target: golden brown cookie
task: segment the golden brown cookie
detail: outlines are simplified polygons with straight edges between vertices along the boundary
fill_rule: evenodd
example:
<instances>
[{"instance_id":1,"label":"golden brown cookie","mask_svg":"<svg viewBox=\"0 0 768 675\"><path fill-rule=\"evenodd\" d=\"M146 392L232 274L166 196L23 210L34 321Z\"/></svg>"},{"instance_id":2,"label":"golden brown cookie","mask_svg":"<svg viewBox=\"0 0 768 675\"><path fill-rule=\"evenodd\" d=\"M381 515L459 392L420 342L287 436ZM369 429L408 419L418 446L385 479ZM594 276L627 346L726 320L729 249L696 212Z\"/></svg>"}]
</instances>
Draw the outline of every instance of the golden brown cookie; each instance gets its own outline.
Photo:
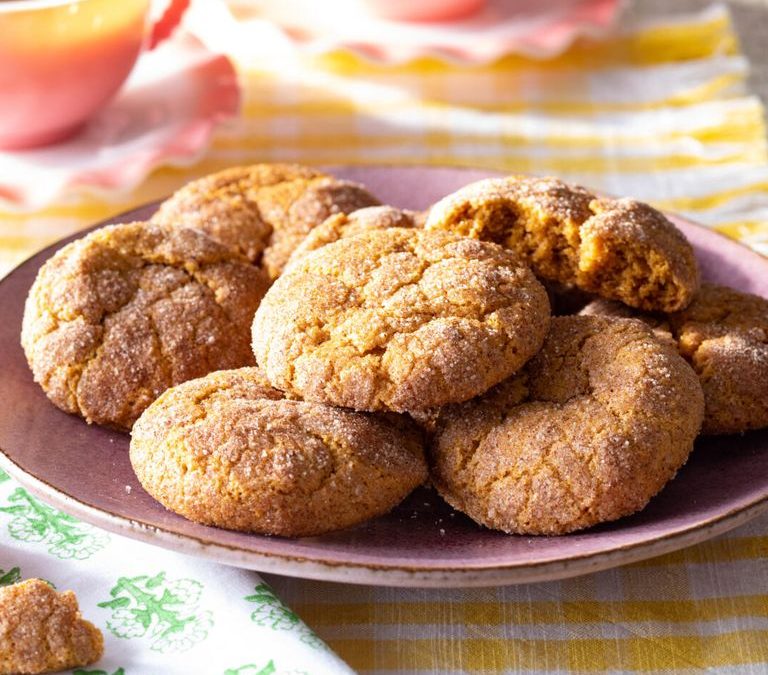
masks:
<instances>
[{"instance_id":1,"label":"golden brown cookie","mask_svg":"<svg viewBox=\"0 0 768 675\"><path fill-rule=\"evenodd\" d=\"M404 418L382 417L317 404L285 399L282 393L272 388L257 368L217 372L170 389L145 411L133 428L129 457L143 487L167 508L194 521L235 530L286 536L310 536L344 528L388 512L427 478L421 435Z\"/></svg>"},{"instance_id":2,"label":"golden brown cookie","mask_svg":"<svg viewBox=\"0 0 768 675\"><path fill-rule=\"evenodd\" d=\"M265 269L272 279L278 276L294 249L313 228L335 213L345 213L380 203L362 185L338 179L308 167L288 164L258 164L250 166L231 168L188 183L163 203L151 220L164 224L198 228Z\"/></svg>"},{"instance_id":3,"label":"golden brown cookie","mask_svg":"<svg viewBox=\"0 0 768 675\"><path fill-rule=\"evenodd\" d=\"M698 270L692 247L681 232L662 214L648 205L628 199L599 198L582 187L568 185L554 178L511 177L484 180L471 184L448 196L432 207L426 225L427 230L449 230L463 235L498 243L519 253L528 261L537 276L566 285L574 285L586 292L621 301L628 305L649 311L674 311L684 308L691 300L699 285Z\"/></svg>"},{"instance_id":4,"label":"golden brown cookie","mask_svg":"<svg viewBox=\"0 0 768 675\"><path fill-rule=\"evenodd\" d=\"M100 659L103 653L103 636L97 627L82 618L75 595L70 591L58 593L47 583L39 579L30 579L19 583L0 588L0 673L21 673L29 675L48 672L56 672L89 665Z\"/></svg>"},{"instance_id":5,"label":"golden brown cookie","mask_svg":"<svg viewBox=\"0 0 768 675\"><path fill-rule=\"evenodd\" d=\"M166 388L214 370L254 364L249 342L251 320L269 282L264 273L199 231L141 223L106 226L62 248L41 268L27 298L21 340L34 377L54 404L67 412L81 415L88 421L128 430L142 411Z\"/></svg>"},{"instance_id":6,"label":"golden brown cookie","mask_svg":"<svg viewBox=\"0 0 768 675\"><path fill-rule=\"evenodd\" d=\"M442 410L430 452L432 481L447 502L487 527L515 534L562 534L638 512L671 479L688 458L703 418L703 395L695 374L672 348L655 339L650 329L639 321L587 316L553 317L549 334L541 351L519 373L476 400Z\"/></svg>"},{"instance_id":7,"label":"golden brown cookie","mask_svg":"<svg viewBox=\"0 0 768 675\"><path fill-rule=\"evenodd\" d=\"M253 344L255 357L273 386L305 399L362 410L414 411L468 399L484 391L519 369L540 347L549 323L549 307L545 290L515 254L496 245L441 232L427 232L417 229L392 228L370 231L326 245L296 262L271 288L253 320Z\"/></svg>"},{"instance_id":8,"label":"golden brown cookie","mask_svg":"<svg viewBox=\"0 0 768 675\"><path fill-rule=\"evenodd\" d=\"M412 211L403 210L390 206L374 206L356 210L349 214L342 213L331 216L319 225L311 230L301 243L297 245L289 259L288 265L310 252L335 241L371 230L395 227L410 228L417 227L417 219L420 215Z\"/></svg>"},{"instance_id":9,"label":"golden brown cookie","mask_svg":"<svg viewBox=\"0 0 768 675\"><path fill-rule=\"evenodd\" d=\"M582 312L591 314L626 315L635 314L640 319L652 326L659 337L672 341L698 374L704 392L706 407L702 432L706 434L738 433L753 429L768 427L768 300L719 285L704 283L691 304L684 310L668 315L640 314L617 303L592 303Z\"/></svg>"}]
</instances>

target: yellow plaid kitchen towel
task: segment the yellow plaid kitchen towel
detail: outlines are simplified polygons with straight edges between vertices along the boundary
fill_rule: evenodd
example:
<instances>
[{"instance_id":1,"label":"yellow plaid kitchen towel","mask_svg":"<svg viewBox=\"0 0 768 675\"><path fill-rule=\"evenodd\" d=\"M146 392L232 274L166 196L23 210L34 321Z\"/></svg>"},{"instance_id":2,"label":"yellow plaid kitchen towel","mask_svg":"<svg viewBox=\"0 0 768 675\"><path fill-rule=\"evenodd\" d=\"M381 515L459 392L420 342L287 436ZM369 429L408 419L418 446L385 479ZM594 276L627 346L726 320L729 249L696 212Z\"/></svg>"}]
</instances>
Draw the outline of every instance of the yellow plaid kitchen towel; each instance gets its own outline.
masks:
<instances>
[{"instance_id":1,"label":"yellow plaid kitchen towel","mask_svg":"<svg viewBox=\"0 0 768 675\"><path fill-rule=\"evenodd\" d=\"M763 106L745 90L748 67L726 8L716 6L672 19L632 19L603 41L583 41L555 60L539 62L511 56L489 66L464 68L424 60L397 67L377 66L340 53L314 60L264 58L242 46L249 41L209 37L227 47L238 64L244 91L243 116L219 129L207 156L193 167L157 170L140 188L117 203L81 195L33 214L0 213L0 272L62 235L172 191L189 179L232 164L276 160L334 164L405 163L476 166L519 172L555 174L609 193L636 197L716 228L768 254L768 161ZM354 667L364 673L641 672L660 670L685 673L709 669L732 673L768 673L768 516L723 537L661 558L571 580L505 588L442 591L369 588L271 577L275 590Z\"/></svg>"}]
</instances>

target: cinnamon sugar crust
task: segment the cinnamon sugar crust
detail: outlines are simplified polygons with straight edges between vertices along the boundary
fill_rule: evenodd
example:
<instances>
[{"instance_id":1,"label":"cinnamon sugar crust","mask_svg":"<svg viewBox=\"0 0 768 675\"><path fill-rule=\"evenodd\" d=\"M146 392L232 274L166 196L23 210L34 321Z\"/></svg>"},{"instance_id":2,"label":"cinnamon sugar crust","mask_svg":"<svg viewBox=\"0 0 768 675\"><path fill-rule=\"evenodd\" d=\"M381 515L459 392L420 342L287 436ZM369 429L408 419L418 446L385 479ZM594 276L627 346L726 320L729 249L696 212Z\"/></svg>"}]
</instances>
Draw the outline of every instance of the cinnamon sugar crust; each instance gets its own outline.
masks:
<instances>
[{"instance_id":1,"label":"cinnamon sugar crust","mask_svg":"<svg viewBox=\"0 0 768 675\"><path fill-rule=\"evenodd\" d=\"M357 209L380 204L378 200L360 184L338 179L311 168L298 165L276 163L231 168L188 183L162 204L151 220L168 225L198 228L233 250L244 255L253 263L261 266L273 280L279 275L294 249L312 229L333 214L351 212Z\"/></svg>"},{"instance_id":2,"label":"cinnamon sugar crust","mask_svg":"<svg viewBox=\"0 0 768 675\"><path fill-rule=\"evenodd\" d=\"M441 410L430 452L432 482L449 503L486 527L519 534L562 534L626 516L643 508L688 459L703 418L703 393L694 373L672 347L656 340L648 327L636 320L586 316L553 317L550 332L541 351L520 372L477 399Z\"/></svg>"},{"instance_id":3,"label":"cinnamon sugar crust","mask_svg":"<svg viewBox=\"0 0 768 675\"><path fill-rule=\"evenodd\" d=\"M449 230L467 236L498 243L519 253L531 266L537 276L649 311L677 311L688 305L699 286L699 273L692 247L681 232L661 213L646 204L632 200L599 198L581 186L572 186L554 178L511 177L483 180L469 185L446 197L431 208L425 229Z\"/></svg>"},{"instance_id":4,"label":"cinnamon sugar crust","mask_svg":"<svg viewBox=\"0 0 768 675\"><path fill-rule=\"evenodd\" d=\"M256 368L217 372L166 391L138 420L132 432L130 459L143 487L166 507L194 521L230 529L286 536L310 536L344 528L388 512L427 477L421 437L416 427L400 416L377 416L319 404L285 399Z\"/></svg>"},{"instance_id":5,"label":"cinnamon sugar crust","mask_svg":"<svg viewBox=\"0 0 768 675\"><path fill-rule=\"evenodd\" d=\"M100 659L103 653L103 636L97 627L82 618L75 595L70 591L58 593L47 583L39 579L31 579L0 589L0 672L29 675L48 672L57 672L88 665Z\"/></svg>"},{"instance_id":6,"label":"cinnamon sugar crust","mask_svg":"<svg viewBox=\"0 0 768 675\"><path fill-rule=\"evenodd\" d=\"M540 348L549 323L549 306L544 288L515 254L493 244L446 233L411 229L373 230L326 245L299 260L270 288L253 321L253 346L257 361L273 386L304 399L369 411L389 410L397 412L421 410L474 397L516 371Z\"/></svg>"},{"instance_id":7,"label":"cinnamon sugar crust","mask_svg":"<svg viewBox=\"0 0 768 675\"><path fill-rule=\"evenodd\" d=\"M60 249L40 270L27 298L20 340L34 376L52 402L62 410L82 416L89 422L128 430L144 408L168 387L218 369L254 364L249 344L249 327L257 307L269 284L265 274L240 256L196 230L164 227L156 224L134 223L104 227Z\"/></svg>"},{"instance_id":8,"label":"cinnamon sugar crust","mask_svg":"<svg viewBox=\"0 0 768 675\"><path fill-rule=\"evenodd\" d=\"M652 326L659 336L672 342L698 375L705 395L706 409L702 432L706 434L728 434L768 427L768 299L706 282L686 310L667 315L638 313L617 303L593 302L585 308L584 313L608 315L633 315Z\"/></svg>"},{"instance_id":9,"label":"cinnamon sugar crust","mask_svg":"<svg viewBox=\"0 0 768 675\"><path fill-rule=\"evenodd\" d=\"M372 230L396 227L407 228L421 227L418 223L420 214L412 211L403 210L390 206L374 206L356 210L349 214L342 213L331 216L319 225L311 230L301 243L297 245L289 259L289 265L310 252L341 239Z\"/></svg>"}]
</instances>

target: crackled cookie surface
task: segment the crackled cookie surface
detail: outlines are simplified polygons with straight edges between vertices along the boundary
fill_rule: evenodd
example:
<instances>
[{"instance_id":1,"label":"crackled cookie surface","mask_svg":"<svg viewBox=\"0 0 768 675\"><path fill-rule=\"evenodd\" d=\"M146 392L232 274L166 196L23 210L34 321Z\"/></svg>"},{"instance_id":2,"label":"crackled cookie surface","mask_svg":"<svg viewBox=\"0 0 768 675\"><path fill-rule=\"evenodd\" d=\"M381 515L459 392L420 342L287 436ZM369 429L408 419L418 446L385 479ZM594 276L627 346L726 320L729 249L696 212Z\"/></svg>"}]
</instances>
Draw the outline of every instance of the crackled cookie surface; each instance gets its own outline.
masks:
<instances>
[{"instance_id":1,"label":"crackled cookie surface","mask_svg":"<svg viewBox=\"0 0 768 675\"><path fill-rule=\"evenodd\" d=\"M561 534L619 518L642 509L687 460L703 418L703 395L695 374L673 348L656 340L650 329L639 321L587 316L555 317L542 350L520 372L477 399L442 410L431 447L432 481L445 500L483 525L506 532L528 534Z\"/></svg>"},{"instance_id":2,"label":"crackled cookie surface","mask_svg":"<svg viewBox=\"0 0 768 675\"><path fill-rule=\"evenodd\" d=\"M768 299L718 285L705 283L691 304L684 310L668 315L638 313L618 303L593 302L584 309L584 314L625 315L633 314L653 327L661 338L671 340L697 373L704 391L706 407L703 433L710 434L736 433L768 426Z\"/></svg>"},{"instance_id":3,"label":"crackled cookie surface","mask_svg":"<svg viewBox=\"0 0 768 675\"><path fill-rule=\"evenodd\" d=\"M373 206L354 211L349 214L342 213L331 216L319 225L311 230L301 243L295 248L289 259L289 264L303 257L310 252L341 239L372 230L396 227L407 228L422 227L421 214L411 211L403 210L390 206Z\"/></svg>"},{"instance_id":4,"label":"crackled cookie surface","mask_svg":"<svg viewBox=\"0 0 768 675\"><path fill-rule=\"evenodd\" d=\"M0 672L32 674L61 671L88 665L101 658L103 651L103 638L101 632L92 624L82 618L75 595L70 590L59 594L47 583L39 579L31 579L13 585L0 588Z\"/></svg>"},{"instance_id":5,"label":"crackled cookie surface","mask_svg":"<svg viewBox=\"0 0 768 675\"><path fill-rule=\"evenodd\" d=\"M375 416L313 403L285 399L283 393L273 389L257 368L217 372L166 391L139 419L133 429L130 456L135 471L144 488L167 508L195 521L224 528L285 536L308 536L340 529L388 512L427 477L420 433L403 418Z\"/></svg>"},{"instance_id":6,"label":"crackled cookie surface","mask_svg":"<svg viewBox=\"0 0 768 675\"><path fill-rule=\"evenodd\" d=\"M427 232L416 229L391 228L371 231L324 246L299 260L270 288L253 321L253 346L257 361L274 387L311 400L363 410L415 411L468 399L484 391L519 369L539 349L549 324L549 307L545 290L515 254L496 245L441 232Z\"/></svg>"},{"instance_id":7,"label":"crackled cookie surface","mask_svg":"<svg viewBox=\"0 0 768 675\"><path fill-rule=\"evenodd\" d=\"M145 407L168 387L215 370L254 364L249 344L251 319L269 283L265 274L238 255L196 230L140 223L104 227L62 248L41 268L26 301L21 340L34 377L54 404L67 412L79 414L91 422L128 430Z\"/></svg>"},{"instance_id":8,"label":"crackled cookie surface","mask_svg":"<svg viewBox=\"0 0 768 675\"><path fill-rule=\"evenodd\" d=\"M293 164L259 164L232 168L202 178L185 185L161 205L152 221L175 226L188 226L200 229L232 249L246 256L251 262L261 265L271 278L278 277L293 250L313 228L331 215L379 204L378 200L359 184L335 178L311 168Z\"/></svg>"},{"instance_id":9,"label":"crackled cookie surface","mask_svg":"<svg viewBox=\"0 0 768 675\"><path fill-rule=\"evenodd\" d=\"M471 184L448 196L432 207L426 225L427 229L449 230L467 236L498 243L523 255L538 277L568 285L645 310L670 312L684 308L691 300L699 285L698 269L692 248L681 232L662 214L648 205L628 199L599 198L582 187L568 185L554 178L511 177L484 180Z\"/></svg>"}]
</instances>

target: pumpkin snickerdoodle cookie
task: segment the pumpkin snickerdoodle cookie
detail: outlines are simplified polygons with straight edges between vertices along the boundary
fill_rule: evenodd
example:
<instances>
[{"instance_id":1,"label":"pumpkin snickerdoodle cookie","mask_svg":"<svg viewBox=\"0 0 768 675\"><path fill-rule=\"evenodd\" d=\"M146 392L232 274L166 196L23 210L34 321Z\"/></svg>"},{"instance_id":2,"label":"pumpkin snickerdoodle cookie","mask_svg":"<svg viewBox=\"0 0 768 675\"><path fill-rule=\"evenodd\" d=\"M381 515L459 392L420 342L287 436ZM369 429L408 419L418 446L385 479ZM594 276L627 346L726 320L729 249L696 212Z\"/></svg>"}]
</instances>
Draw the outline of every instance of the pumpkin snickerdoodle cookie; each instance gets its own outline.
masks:
<instances>
[{"instance_id":1,"label":"pumpkin snickerdoodle cookie","mask_svg":"<svg viewBox=\"0 0 768 675\"><path fill-rule=\"evenodd\" d=\"M0 589L0 673L17 673L32 674L63 671L91 664L100 659L103 653L103 636L97 627L82 618L75 595L70 591L59 593L47 583L39 579L30 579Z\"/></svg>"},{"instance_id":2,"label":"pumpkin snickerdoodle cookie","mask_svg":"<svg viewBox=\"0 0 768 675\"><path fill-rule=\"evenodd\" d=\"M167 508L192 520L229 529L286 536L309 536L344 528L388 512L427 478L421 435L404 418L369 415L319 404L285 399L283 393L272 388L257 368L212 373L168 390L144 412L133 428L129 457L143 487Z\"/></svg>"},{"instance_id":3,"label":"pumpkin snickerdoodle cookie","mask_svg":"<svg viewBox=\"0 0 768 675\"><path fill-rule=\"evenodd\" d=\"M653 311L674 311L684 308L691 300L699 285L698 270L692 247L681 232L660 212L645 204L628 199L599 198L582 187L569 185L554 178L511 177L482 180L469 185L446 197L432 207L425 227L429 230L448 230L467 236L498 243L521 254L539 277L567 285L574 285L584 291L619 300L630 306Z\"/></svg>"},{"instance_id":4,"label":"pumpkin snickerdoodle cookie","mask_svg":"<svg viewBox=\"0 0 768 675\"><path fill-rule=\"evenodd\" d=\"M706 409L702 431L706 434L727 434L768 427L768 299L718 285L705 283L691 304L684 310L667 315L638 313L618 303L593 302L582 311L586 314L617 315L634 315L652 326L661 337L675 343L680 353L691 365L699 377L705 396Z\"/></svg>"},{"instance_id":5,"label":"pumpkin snickerdoodle cookie","mask_svg":"<svg viewBox=\"0 0 768 675\"><path fill-rule=\"evenodd\" d=\"M553 317L550 332L541 351L520 372L477 399L442 410L431 447L432 481L448 503L489 528L520 534L562 534L625 516L640 510L671 479L688 458L703 418L703 395L695 374L671 346L657 341L647 326L635 320L585 316Z\"/></svg>"},{"instance_id":6,"label":"pumpkin snickerdoodle cookie","mask_svg":"<svg viewBox=\"0 0 768 675\"><path fill-rule=\"evenodd\" d=\"M344 238L372 230L396 227L407 228L422 227L421 214L407 210L403 210L390 206L374 206L360 209L348 214L340 213L327 218L323 223L312 229L304 239L294 250L289 259L288 264L292 263L314 250Z\"/></svg>"},{"instance_id":7,"label":"pumpkin snickerdoodle cookie","mask_svg":"<svg viewBox=\"0 0 768 675\"><path fill-rule=\"evenodd\" d=\"M335 178L317 170L298 165L276 163L231 168L190 182L161 204L152 220L163 224L198 228L260 266L273 278L278 277L293 250L313 228L335 213L348 213L361 208L380 204L378 200L359 184Z\"/></svg>"},{"instance_id":8,"label":"pumpkin snickerdoodle cookie","mask_svg":"<svg viewBox=\"0 0 768 675\"><path fill-rule=\"evenodd\" d=\"M62 248L41 268L27 298L21 336L22 345L35 378L55 405L67 412L79 414L88 421L128 430L145 407L168 387L218 369L254 364L249 344L250 325L256 309L269 284L265 274L238 255L196 230L164 227L156 224L133 223L104 227Z\"/></svg>"},{"instance_id":9,"label":"pumpkin snickerdoodle cookie","mask_svg":"<svg viewBox=\"0 0 768 675\"><path fill-rule=\"evenodd\" d=\"M296 262L273 285L256 314L253 325L253 345L256 359L273 386L305 399L367 411L389 410L397 412L421 410L474 397L515 372L539 349L549 324L549 306L545 290L517 255L496 245L442 232L427 232L417 229L391 228L373 230L326 245Z\"/></svg>"}]
</instances>

